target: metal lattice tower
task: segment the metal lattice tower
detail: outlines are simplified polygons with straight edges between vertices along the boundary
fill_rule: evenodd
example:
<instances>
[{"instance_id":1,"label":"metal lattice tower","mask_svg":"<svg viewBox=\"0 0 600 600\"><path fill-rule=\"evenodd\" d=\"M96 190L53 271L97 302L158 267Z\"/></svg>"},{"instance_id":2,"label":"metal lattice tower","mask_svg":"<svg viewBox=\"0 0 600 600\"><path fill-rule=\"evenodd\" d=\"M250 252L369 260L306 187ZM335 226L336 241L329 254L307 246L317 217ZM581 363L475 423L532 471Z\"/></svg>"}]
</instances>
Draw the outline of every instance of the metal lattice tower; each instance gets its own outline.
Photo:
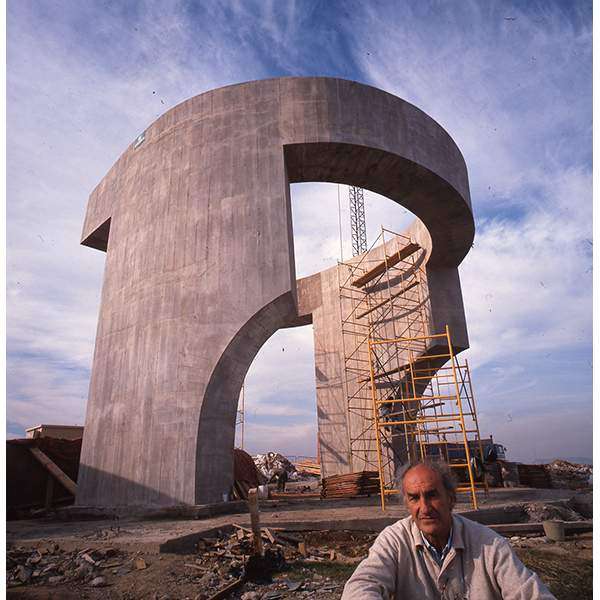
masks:
<instances>
[{"instance_id":1,"label":"metal lattice tower","mask_svg":"<svg viewBox=\"0 0 600 600\"><path fill-rule=\"evenodd\" d=\"M349 186L350 212L353 256L356 256L367 251L367 241L363 189L355 186Z\"/></svg>"}]
</instances>

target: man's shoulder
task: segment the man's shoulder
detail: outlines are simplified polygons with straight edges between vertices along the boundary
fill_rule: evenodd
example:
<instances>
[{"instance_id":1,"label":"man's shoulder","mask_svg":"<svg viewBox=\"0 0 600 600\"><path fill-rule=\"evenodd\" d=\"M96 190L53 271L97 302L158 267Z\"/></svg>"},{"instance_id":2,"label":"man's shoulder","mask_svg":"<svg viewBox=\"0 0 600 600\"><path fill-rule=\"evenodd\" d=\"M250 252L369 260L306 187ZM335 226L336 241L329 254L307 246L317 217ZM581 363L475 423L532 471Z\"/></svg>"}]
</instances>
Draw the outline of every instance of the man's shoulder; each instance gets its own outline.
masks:
<instances>
[{"instance_id":1,"label":"man's shoulder","mask_svg":"<svg viewBox=\"0 0 600 600\"><path fill-rule=\"evenodd\" d=\"M392 536L409 542L412 536L411 530L412 526L412 517L409 516L399 520L390 525L383 529L380 535Z\"/></svg>"},{"instance_id":2,"label":"man's shoulder","mask_svg":"<svg viewBox=\"0 0 600 600\"><path fill-rule=\"evenodd\" d=\"M380 532L374 545L381 548L385 548L389 550L393 549L401 553L409 549L414 545L413 536L411 528L411 518L409 517L397 521L386 527Z\"/></svg>"},{"instance_id":3,"label":"man's shoulder","mask_svg":"<svg viewBox=\"0 0 600 600\"><path fill-rule=\"evenodd\" d=\"M384 528L379 535L392 535L396 537L404 537L408 535L410 536L410 532L412 517L406 517L403 519L401 519Z\"/></svg>"}]
</instances>

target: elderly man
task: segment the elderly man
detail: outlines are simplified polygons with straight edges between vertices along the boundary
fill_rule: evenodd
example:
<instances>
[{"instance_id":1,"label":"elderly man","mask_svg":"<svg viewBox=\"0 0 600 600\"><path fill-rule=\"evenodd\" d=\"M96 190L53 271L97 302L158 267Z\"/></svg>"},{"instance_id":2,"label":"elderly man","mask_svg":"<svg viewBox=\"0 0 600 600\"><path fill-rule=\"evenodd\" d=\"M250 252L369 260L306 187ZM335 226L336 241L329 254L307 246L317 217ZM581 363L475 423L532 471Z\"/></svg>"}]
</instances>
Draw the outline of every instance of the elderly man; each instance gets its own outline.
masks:
<instances>
[{"instance_id":1,"label":"elderly man","mask_svg":"<svg viewBox=\"0 0 600 600\"><path fill-rule=\"evenodd\" d=\"M452 513L456 497L455 485L446 466L434 463L419 463L405 470L402 479L402 490L410 516L388 527L378 536L367 557L358 567L345 586L341 600L395 599L490 600L549 600L555 598L536 575L523 565L504 538L487 527Z\"/></svg>"}]
</instances>

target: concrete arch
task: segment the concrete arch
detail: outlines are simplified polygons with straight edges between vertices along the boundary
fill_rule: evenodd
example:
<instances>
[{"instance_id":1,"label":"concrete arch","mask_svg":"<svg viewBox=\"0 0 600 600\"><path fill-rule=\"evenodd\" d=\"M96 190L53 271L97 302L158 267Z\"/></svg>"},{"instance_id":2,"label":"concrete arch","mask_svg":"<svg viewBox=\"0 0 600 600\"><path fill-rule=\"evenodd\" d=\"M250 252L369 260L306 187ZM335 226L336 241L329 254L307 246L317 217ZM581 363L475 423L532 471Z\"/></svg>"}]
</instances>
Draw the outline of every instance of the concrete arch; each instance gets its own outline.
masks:
<instances>
[{"instance_id":1,"label":"concrete arch","mask_svg":"<svg viewBox=\"0 0 600 600\"><path fill-rule=\"evenodd\" d=\"M167 505L219 501L232 475L227 448L231 448L237 396L244 375L260 346L277 328L330 318L331 281L321 273L297 284L295 276L289 182L330 181L353 184L377 191L408 207L428 228L416 223L414 232L429 240L428 276L434 328L452 319L463 336L461 346L468 344L457 269L473 240L473 223L464 158L450 137L435 121L407 102L372 87L344 80L323 78L286 78L252 82L214 90L187 100L166 113L145 131L143 142L131 145L90 195L81 243L107 252L106 265L81 460L78 503L97 505Z\"/></svg>"},{"instance_id":2,"label":"concrete arch","mask_svg":"<svg viewBox=\"0 0 600 600\"><path fill-rule=\"evenodd\" d=\"M289 326L296 316L295 303L291 294L284 294L257 312L236 334L221 357L209 380L199 418L196 457L196 485L195 496L197 504L219 501L224 493L229 492L233 479L233 456L231 451L234 447L238 397L246 374L256 355L265 342L279 329Z\"/></svg>"}]
</instances>

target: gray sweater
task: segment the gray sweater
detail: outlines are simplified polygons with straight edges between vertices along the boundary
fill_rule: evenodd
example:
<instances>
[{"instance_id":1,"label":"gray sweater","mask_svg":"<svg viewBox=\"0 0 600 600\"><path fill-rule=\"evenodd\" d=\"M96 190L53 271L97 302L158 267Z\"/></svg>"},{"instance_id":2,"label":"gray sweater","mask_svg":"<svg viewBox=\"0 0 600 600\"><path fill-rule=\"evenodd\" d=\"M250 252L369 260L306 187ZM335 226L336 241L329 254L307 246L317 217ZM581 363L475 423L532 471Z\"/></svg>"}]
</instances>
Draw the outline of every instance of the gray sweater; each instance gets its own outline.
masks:
<instances>
[{"instance_id":1,"label":"gray sweater","mask_svg":"<svg viewBox=\"0 0 600 600\"><path fill-rule=\"evenodd\" d=\"M520 561L506 540L489 528L454 514L452 547L440 568L426 549L418 528L411 517L401 520L383 530L374 543L367 558L361 562L345 586L341 600L391 599L396 600L556 600L536 574L528 570Z\"/></svg>"}]
</instances>

